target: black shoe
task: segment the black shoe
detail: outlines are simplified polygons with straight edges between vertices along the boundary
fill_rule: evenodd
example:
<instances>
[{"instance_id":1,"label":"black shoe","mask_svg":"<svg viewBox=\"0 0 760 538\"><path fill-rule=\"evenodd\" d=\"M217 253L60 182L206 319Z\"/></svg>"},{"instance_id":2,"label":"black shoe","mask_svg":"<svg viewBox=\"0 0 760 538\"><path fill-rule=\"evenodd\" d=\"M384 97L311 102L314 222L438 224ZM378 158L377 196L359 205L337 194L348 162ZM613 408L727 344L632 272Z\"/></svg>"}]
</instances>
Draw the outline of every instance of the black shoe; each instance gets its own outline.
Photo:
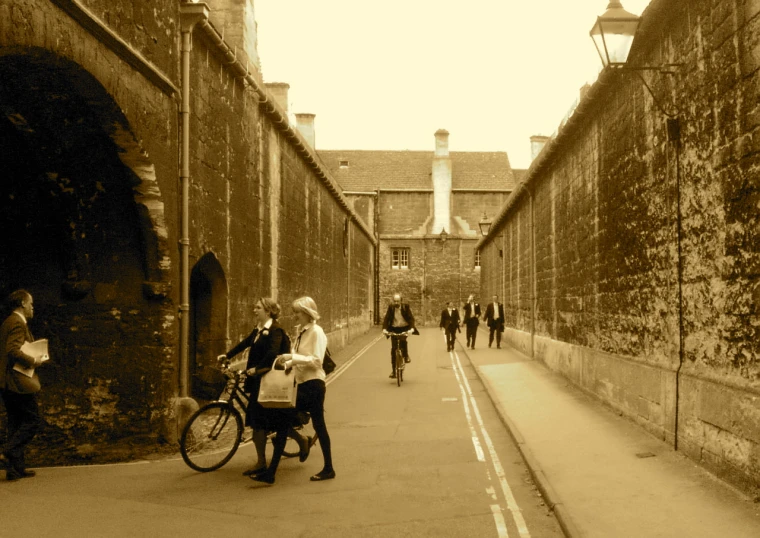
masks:
<instances>
[{"instance_id":1,"label":"black shoe","mask_svg":"<svg viewBox=\"0 0 760 538\"><path fill-rule=\"evenodd\" d=\"M275 480L274 475L268 472L263 473L249 476L251 479L255 481L264 483L269 484L274 484Z\"/></svg>"},{"instance_id":2,"label":"black shoe","mask_svg":"<svg viewBox=\"0 0 760 538\"><path fill-rule=\"evenodd\" d=\"M335 471L331 470L327 471L324 470L310 477L310 481L321 481L325 480L334 479L336 475Z\"/></svg>"},{"instance_id":3,"label":"black shoe","mask_svg":"<svg viewBox=\"0 0 760 538\"><path fill-rule=\"evenodd\" d=\"M391 378L395 379L396 377L396 371L394 370L389 376L389 378Z\"/></svg>"},{"instance_id":4,"label":"black shoe","mask_svg":"<svg viewBox=\"0 0 760 538\"><path fill-rule=\"evenodd\" d=\"M14 481L18 480L23 477L16 471L14 470L7 470L6 473L6 480L9 481Z\"/></svg>"},{"instance_id":5,"label":"black shoe","mask_svg":"<svg viewBox=\"0 0 760 538\"><path fill-rule=\"evenodd\" d=\"M300 446L299 461L301 462L305 462L309 455L312 442L311 437L307 436L302 436L300 443L299 441Z\"/></svg>"},{"instance_id":6,"label":"black shoe","mask_svg":"<svg viewBox=\"0 0 760 538\"><path fill-rule=\"evenodd\" d=\"M265 467L253 468L249 469L241 473L245 476L251 476L260 474L264 473L267 469L266 465Z\"/></svg>"},{"instance_id":7,"label":"black shoe","mask_svg":"<svg viewBox=\"0 0 760 538\"><path fill-rule=\"evenodd\" d=\"M16 472L19 476L19 478L31 478L36 476L36 472L32 470L24 470L22 471L16 471Z\"/></svg>"}]
</instances>

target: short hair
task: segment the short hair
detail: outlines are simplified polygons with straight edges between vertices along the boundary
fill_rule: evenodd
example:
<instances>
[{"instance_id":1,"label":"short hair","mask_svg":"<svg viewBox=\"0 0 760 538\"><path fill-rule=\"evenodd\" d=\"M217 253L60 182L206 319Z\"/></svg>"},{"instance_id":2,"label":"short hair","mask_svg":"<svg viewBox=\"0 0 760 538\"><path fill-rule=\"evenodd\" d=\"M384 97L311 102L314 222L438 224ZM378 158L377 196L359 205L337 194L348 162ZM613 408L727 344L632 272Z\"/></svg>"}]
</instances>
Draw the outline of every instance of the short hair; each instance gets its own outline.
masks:
<instances>
[{"instance_id":1,"label":"short hair","mask_svg":"<svg viewBox=\"0 0 760 538\"><path fill-rule=\"evenodd\" d=\"M18 289L9 294L7 301L8 305L11 310L14 310L23 306L23 302L28 298L31 298L31 293L24 289Z\"/></svg>"},{"instance_id":2,"label":"short hair","mask_svg":"<svg viewBox=\"0 0 760 538\"><path fill-rule=\"evenodd\" d=\"M272 319L276 319L279 315L281 310L279 304L273 299L269 297L262 297L258 300L262 305L263 309L267 312Z\"/></svg>"},{"instance_id":3,"label":"short hair","mask_svg":"<svg viewBox=\"0 0 760 538\"><path fill-rule=\"evenodd\" d=\"M303 296L293 301L292 307L295 312L301 312L306 314L314 321L315 321L321 318L318 312L316 303L311 297L307 296Z\"/></svg>"}]
</instances>

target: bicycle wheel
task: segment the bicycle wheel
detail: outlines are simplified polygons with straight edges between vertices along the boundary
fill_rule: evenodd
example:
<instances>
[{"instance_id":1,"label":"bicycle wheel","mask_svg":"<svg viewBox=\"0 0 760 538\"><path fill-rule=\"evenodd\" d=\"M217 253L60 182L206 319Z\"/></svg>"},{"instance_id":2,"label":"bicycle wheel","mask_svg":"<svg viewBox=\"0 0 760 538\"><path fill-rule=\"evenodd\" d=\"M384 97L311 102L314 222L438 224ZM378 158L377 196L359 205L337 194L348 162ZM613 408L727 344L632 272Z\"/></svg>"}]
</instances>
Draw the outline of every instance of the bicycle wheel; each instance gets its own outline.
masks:
<instances>
[{"instance_id":1,"label":"bicycle wheel","mask_svg":"<svg viewBox=\"0 0 760 538\"><path fill-rule=\"evenodd\" d=\"M230 405L220 402L213 402L202 407L191 416L184 428L180 440L180 449L182 457L186 464L193 469L200 472L208 472L218 469L228 462L234 455L240 443L243 430L243 422L239 412Z\"/></svg>"},{"instance_id":2,"label":"bicycle wheel","mask_svg":"<svg viewBox=\"0 0 760 538\"><path fill-rule=\"evenodd\" d=\"M402 379L403 375L404 363L404 359L403 354L400 349L397 349L396 354L396 371L397 373L396 378L397 382L397 386L401 386Z\"/></svg>"}]
</instances>

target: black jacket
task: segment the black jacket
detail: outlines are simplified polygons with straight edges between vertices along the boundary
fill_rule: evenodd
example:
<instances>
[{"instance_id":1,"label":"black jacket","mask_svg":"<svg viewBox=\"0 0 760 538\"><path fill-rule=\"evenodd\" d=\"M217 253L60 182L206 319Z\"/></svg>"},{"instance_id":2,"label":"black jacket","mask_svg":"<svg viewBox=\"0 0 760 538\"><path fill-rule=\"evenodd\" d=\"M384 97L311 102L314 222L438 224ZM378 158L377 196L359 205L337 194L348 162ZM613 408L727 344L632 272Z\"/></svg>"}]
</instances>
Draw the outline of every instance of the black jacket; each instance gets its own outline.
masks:
<instances>
[{"instance_id":1,"label":"black jacket","mask_svg":"<svg viewBox=\"0 0 760 538\"><path fill-rule=\"evenodd\" d=\"M260 377L271 369L277 356L284 353L290 353L289 339L284 331L274 319L268 329L263 329L261 335L257 340L258 328L254 329L251 334L225 354L230 359L250 346L246 369L256 369L255 376L246 378L244 387L247 392L258 391Z\"/></svg>"},{"instance_id":2,"label":"black jacket","mask_svg":"<svg viewBox=\"0 0 760 538\"><path fill-rule=\"evenodd\" d=\"M460 319L459 311L455 308L453 308L451 314L449 314L448 309L443 309L439 326L450 332L454 332L459 329Z\"/></svg>"},{"instance_id":3,"label":"black jacket","mask_svg":"<svg viewBox=\"0 0 760 538\"><path fill-rule=\"evenodd\" d=\"M414 317L408 304L403 303L400 305L402 318L408 323L409 327L413 332L413 334L419 334L415 326L415 322ZM383 323L383 330L389 330L394 318L394 304L390 304L386 313Z\"/></svg>"}]
</instances>

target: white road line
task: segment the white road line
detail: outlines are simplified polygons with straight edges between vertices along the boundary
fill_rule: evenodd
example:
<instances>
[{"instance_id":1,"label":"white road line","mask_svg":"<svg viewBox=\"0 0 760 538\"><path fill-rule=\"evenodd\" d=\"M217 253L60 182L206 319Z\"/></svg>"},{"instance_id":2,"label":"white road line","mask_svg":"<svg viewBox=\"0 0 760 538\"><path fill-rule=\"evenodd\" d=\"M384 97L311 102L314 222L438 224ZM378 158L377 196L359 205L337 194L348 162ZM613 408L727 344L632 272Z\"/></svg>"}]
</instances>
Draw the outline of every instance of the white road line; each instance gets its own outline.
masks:
<instances>
[{"instance_id":1,"label":"white road line","mask_svg":"<svg viewBox=\"0 0 760 538\"><path fill-rule=\"evenodd\" d=\"M471 437L475 450L477 456L477 460L485 463L485 455L476 431L472 418L466 393L462 383L459 378L459 374L454 367L454 372L458 382L462 397L462 401L469 429L470 429Z\"/></svg>"},{"instance_id":2,"label":"white road line","mask_svg":"<svg viewBox=\"0 0 760 538\"><path fill-rule=\"evenodd\" d=\"M361 350L350 359L339 367L329 376L327 378L325 382L327 386L334 381L348 369L348 367L361 357L364 353L378 342L383 336L382 334L376 338L369 343Z\"/></svg>"},{"instance_id":3,"label":"white road line","mask_svg":"<svg viewBox=\"0 0 760 538\"><path fill-rule=\"evenodd\" d=\"M490 437L485 427L477 405L466 377L457 352L451 352L450 354L455 373L459 381L461 375L460 389L464 392L466 389L466 397L469 397L475 416L493 465L495 471L507 502L507 506L511 513L517 527L519 533L522 538L529 538L530 534L520 508L517 504L512 491L509 485L502 465L501 464Z\"/></svg>"},{"instance_id":4,"label":"white road line","mask_svg":"<svg viewBox=\"0 0 760 538\"><path fill-rule=\"evenodd\" d=\"M498 504L494 505L491 505L491 508L499 537L503 537L508 538L508 533L506 523L503 516L501 508Z\"/></svg>"}]
</instances>

